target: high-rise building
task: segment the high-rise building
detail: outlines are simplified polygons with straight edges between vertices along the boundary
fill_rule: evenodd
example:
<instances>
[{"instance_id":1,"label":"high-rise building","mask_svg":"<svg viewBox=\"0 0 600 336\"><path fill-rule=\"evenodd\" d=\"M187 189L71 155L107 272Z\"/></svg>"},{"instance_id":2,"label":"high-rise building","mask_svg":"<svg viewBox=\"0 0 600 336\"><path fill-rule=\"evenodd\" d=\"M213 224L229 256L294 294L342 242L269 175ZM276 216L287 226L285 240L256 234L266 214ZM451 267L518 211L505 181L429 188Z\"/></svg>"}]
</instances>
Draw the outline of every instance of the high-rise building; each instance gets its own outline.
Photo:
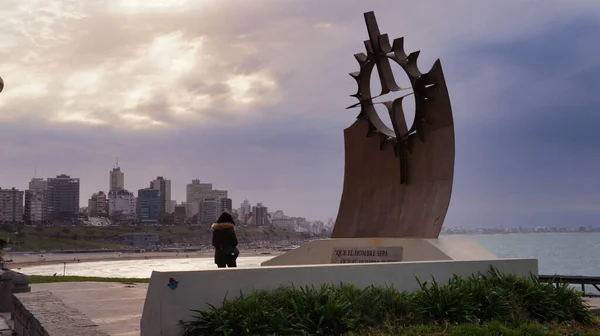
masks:
<instances>
[{"instance_id":1,"label":"high-rise building","mask_svg":"<svg viewBox=\"0 0 600 336\"><path fill-rule=\"evenodd\" d=\"M311 230L313 234L318 235L325 235L326 232L324 223L321 221L316 221L311 224Z\"/></svg>"},{"instance_id":2,"label":"high-rise building","mask_svg":"<svg viewBox=\"0 0 600 336\"><path fill-rule=\"evenodd\" d=\"M109 216L127 217L132 216L136 214L136 208L137 204L136 198L134 194L123 189L118 191L115 190L111 190L108 195L108 210Z\"/></svg>"},{"instance_id":3,"label":"high-rise building","mask_svg":"<svg viewBox=\"0 0 600 336\"><path fill-rule=\"evenodd\" d=\"M97 192L99 193L94 193L88 201L88 217L100 217L108 215L108 208L107 195L102 191Z\"/></svg>"},{"instance_id":4,"label":"high-rise building","mask_svg":"<svg viewBox=\"0 0 600 336\"><path fill-rule=\"evenodd\" d=\"M297 224L296 224L298 227L303 229L309 231L311 230L311 226L310 222L307 221L305 217L297 217L296 220L297 220Z\"/></svg>"},{"instance_id":5,"label":"high-rise building","mask_svg":"<svg viewBox=\"0 0 600 336\"><path fill-rule=\"evenodd\" d=\"M17 189L13 188L9 189L0 189L0 222L18 223L23 221L23 204L24 192Z\"/></svg>"},{"instance_id":6,"label":"high-rise building","mask_svg":"<svg viewBox=\"0 0 600 336\"><path fill-rule=\"evenodd\" d=\"M171 181L166 179L159 175L156 179L150 182L150 188L152 189L159 190L160 194L160 198L162 203L161 212L159 213L159 217L163 215L170 205L171 195Z\"/></svg>"},{"instance_id":7,"label":"high-rise building","mask_svg":"<svg viewBox=\"0 0 600 336\"><path fill-rule=\"evenodd\" d=\"M137 210L138 216L140 220L143 224L154 224L158 222L158 221L164 213L164 203L159 190L151 188L147 188L138 190L137 206Z\"/></svg>"},{"instance_id":8,"label":"high-rise building","mask_svg":"<svg viewBox=\"0 0 600 336\"><path fill-rule=\"evenodd\" d=\"M216 222L220 214L219 211L220 205L220 201L216 198L207 198L202 201L201 206L201 210L200 223L204 225L209 225Z\"/></svg>"},{"instance_id":9,"label":"high-rise building","mask_svg":"<svg viewBox=\"0 0 600 336\"><path fill-rule=\"evenodd\" d=\"M191 218L195 216L201 217L199 216L200 212L200 202L193 202L187 203L186 201L185 206L186 210L186 214L188 218Z\"/></svg>"},{"instance_id":10,"label":"high-rise building","mask_svg":"<svg viewBox=\"0 0 600 336\"><path fill-rule=\"evenodd\" d=\"M47 183L50 197L51 215L50 215L52 219L60 219L73 218L77 216L79 212L80 182L79 178L72 178L64 173L54 178L48 178Z\"/></svg>"},{"instance_id":11,"label":"high-rise building","mask_svg":"<svg viewBox=\"0 0 600 336\"><path fill-rule=\"evenodd\" d=\"M272 220L272 224L275 228L276 227L284 228L292 230L296 225L298 219L291 217L293 218L273 218Z\"/></svg>"},{"instance_id":12,"label":"high-rise building","mask_svg":"<svg viewBox=\"0 0 600 336\"><path fill-rule=\"evenodd\" d=\"M47 181L41 178L33 178L29 183L29 188L25 192L25 208L24 206L25 221L33 225L39 225L45 223L48 219L49 195Z\"/></svg>"},{"instance_id":13,"label":"high-rise building","mask_svg":"<svg viewBox=\"0 0 600 336\"><path fill-rule=\"evenodd\" d=\"M252 207L250 203L246 198L241 204L239 212L239 217L241 224L246 225L248 219L251 215L252 211Z\"/></svg>"},{"instance_id":14,"label":"high-rise building","mask_svg":"<svg viewBox=\"0 0 600 336\"><path fill-rule=\"evenodd\" d=\"M220 201L220 213L226 212L231 213L232 213L233 208L232 205L232 199L228 198L222 198Z\"/></svg>"},{"instance_id":15,"label":"high-rise building","mask_svg":"<svg viewBox=\"0 0 600 336\"><path fill-rule=\"evenodd\" d=\"M175 200L169 200L167 203L166 213L170 214L174 213L175 209L175 208L177 205L177 201Z\"/></svg>"},{"instance_id":16,"label":"high-rise building","mask_svg":"<svg viewBox=\"0 0 600 336\"><path fill-rule=\"evenodd\" d=\"M213 190L213 187L211 183L201 183L199 179L194 179L192 183L187 185L186 192L186 208L188 217L192 217L198 213L200 223L208 224L217 221L215 217L214 220L211 214L208 218L203 218L205 212L203 209L203 203L206 199L210 203L214 201L217 205L216 212L220 212L221 208L222 200L227 198L227 190ZM208 204L205 208L211 208L212 204Z\"/></svg>"},{"instance_id":17,"label":"high-rise building","mask_svg":"<svg viewBox=\"0 0 600 336\"><path fill-rule=\"evenodd\" d=\"M256 226L266 226L270 224L268 220L268 210L266 206L265 205L264 207L262 203L257 203L257 205L252 208L252 223Z\"/></svg>"},{"instance_id":18,"label":"high-rise building","mask_svg":"<svg viewBox=\"0 0 600 336\"><path fill-rule=\"evenodd\" d=\"M186 212L188 217L192 217L201 213L200 204L204 199L208 193L212 191L212 183L203 183L198 179L194 179L191 183L186 185Z\"/></svg>"},{"instance_id":19,"label":"high-rise building","mask_svg":"<svg viewBox=\"0 0 600 336\"><path fill-rule=\"evenodd\" d=\"M185 205L176 205L174 209L173 216L174 222L179 225L184 224L187 218Z\"/></svg>"},{"instance_id":20,"label":"high-rise building","mask_svg":"<svg viewBox=\"0 0 600 336\"><path fill-rule=\"evenodd\" d=\"M212 183L203 183L198 179L194 179L191 183L186 185L186 203L195 202L193 201L201 202L203 193L208 192L213 190Z\"/></svg>"},{"instance_id":21,"label":"high-rise building","mask_svg":"<svg viewBox=\"0 0 600 336\"><path fill-rule=\"evenodd\" d=\"M118 166L114 168L109 172L109 192L113 190L117 191L125 189L124 188L124 174Z\"/></svg>"}]
</instances>

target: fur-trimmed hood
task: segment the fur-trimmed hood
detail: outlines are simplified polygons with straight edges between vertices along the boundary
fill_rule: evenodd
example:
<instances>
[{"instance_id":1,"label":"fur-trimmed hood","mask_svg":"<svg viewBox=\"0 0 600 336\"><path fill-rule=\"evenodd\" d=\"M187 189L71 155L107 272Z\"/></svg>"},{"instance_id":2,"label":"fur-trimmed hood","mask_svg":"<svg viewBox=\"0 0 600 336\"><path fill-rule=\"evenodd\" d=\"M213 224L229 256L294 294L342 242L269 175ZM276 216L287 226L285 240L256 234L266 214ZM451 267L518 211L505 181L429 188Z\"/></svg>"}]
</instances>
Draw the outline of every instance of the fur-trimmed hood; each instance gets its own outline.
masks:
<instances>
[{"instance_id":1,"label":"fur-trimmed hood","mask_svg":"<svg viewBox=\"0 0 600 336\"><path fill-rule=\"evenodd\" d=\"M235 225L232 223L216 223L212 224L211 228L213 231L216 230L227 229L231 228L235 228Z\"/></svg>"}]
</instances>

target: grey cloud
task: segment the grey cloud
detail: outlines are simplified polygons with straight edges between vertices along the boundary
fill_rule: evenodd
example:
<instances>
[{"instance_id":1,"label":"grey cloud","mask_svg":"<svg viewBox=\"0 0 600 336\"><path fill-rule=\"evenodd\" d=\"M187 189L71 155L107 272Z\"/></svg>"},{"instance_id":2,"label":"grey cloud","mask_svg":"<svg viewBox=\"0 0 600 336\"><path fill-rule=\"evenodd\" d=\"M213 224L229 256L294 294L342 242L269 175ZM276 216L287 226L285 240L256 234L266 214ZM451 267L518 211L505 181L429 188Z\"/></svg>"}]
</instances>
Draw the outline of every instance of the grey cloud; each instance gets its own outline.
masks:
<instances>
[{"instance_id":1,"label":"grey cloud","mask_svg":"<svg viewBox=\"0 0 600 336\"><path fill-rule=\"evenodd\" d=\"M80 2L82 7L70 7L87 16L62 17L60 25L42 26L44 34L54 33L59 39L40 40L41 48L23 36L18 45L3 53L0 73L7 81L7 90L0 95L0 115L5 121L0 133L0 149L9 159L0 175L0 186L25 188L35 166L47 176L64 172L82 178L82 200L107 185L107 173L118 155L126 175L126 188L137 191L158 174L172 178L174 198L183 201L185 184L194 177L212 181L217 188L229 188L236 204L246 198L317 220L336 215L343 175L343 128L353 123L356 111L343 110L355 100L347 96L357 89L347 73L358 68L351 54L363 51L362 41L367 38L361 13L375 9L381 29L394 37L405 36L408 50L424 49L418 66L428 69L436 57L441 57L452 96L457 132L457 159L455 191L447 224L467 226L591 222L598 217L582 200L596 199L596 183L585 183L599 164L586 149L595 152L592 132L598 120L591 114L597 104L594 61L585 55L596 55L594 47L582 42L597 28L589 22L581 26L568 26L572 22L598 12L598 1L533 1L527 6L518 3L458 1L403 4L356 1L264 1L216 2L207 7L196 1L188 11L126 14L111 11L94 2ZM180 31L183 41L203 38L197 61L209 70L194 69L176 78L166 89L137 76L152 75L154 80L171 75L168 71L160 74L154 64L137 64L130 75L119 74L120 67L147 55L147 47L156 37ZM98 68L105 71L100 92L87 95L75 104L93 117L108 121L98 126L52 123L47 118L63 106L62 84L72 73ZM277 84L277 93L259 86L250 89L261 104L245 107L231 105L230 88L224 83L231 75L248 75L266 71ZM36 74L50 83L48 96L18 99L9 95L16 74ZM187 99L185 94L210 96L214 103L207 108L189 103L190 112L205 119L184 119L169 112L173 99ZM103 103L113 102L115 92L124 92L145 84L152 86L147 97L131 110ZM120 128L125 111L145 115L165 123L165 127L150 129ZM561 40L571 41L557 60L547 58L559 48L549 46L558 32L550 30L557 19L563 22ZM17 2L0 5L0 12L17 17L11 8ZM327 22L330 28L316 28ZM27 62L18 61L28 54ZM14 36L14 27L6 30Z\"/></svg>"}]
</instances>

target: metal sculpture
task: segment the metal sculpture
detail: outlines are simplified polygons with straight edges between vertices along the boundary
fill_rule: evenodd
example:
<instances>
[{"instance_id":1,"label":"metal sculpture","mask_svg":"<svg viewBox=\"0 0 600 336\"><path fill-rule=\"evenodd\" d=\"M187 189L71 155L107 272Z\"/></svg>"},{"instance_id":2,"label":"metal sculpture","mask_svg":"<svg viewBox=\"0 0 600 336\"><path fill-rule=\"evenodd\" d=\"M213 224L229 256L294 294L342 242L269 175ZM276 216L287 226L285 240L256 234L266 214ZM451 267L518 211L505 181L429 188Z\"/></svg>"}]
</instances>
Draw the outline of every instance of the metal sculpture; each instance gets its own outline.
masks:
<instances>
[{"instance_id":1,"label":"metal sculpture","mask_svg":"<svg viewBox=\"0 0 600 336\"><path fill-rule=\"evenodd\" d=\"M418 51L408 54L404 51L403 38L395 39L391 45L388 36L380 33L374 13L368 12L364 14L369 37L365 44L367 54L361 53L354 55L360 66L360 71L349 74L358 82L358 92L352 96L357 98L360 102L348 108L357 107L361 109L356 121L344 130L345 144L345 172L343 190L337 219L331 238L393 237L438 238L450 201L453 180L455 148L453 117L447 88L439 58L429 72L423 73L417 67ZM404 90L398 86L391 69L390 60L398 64L409 77L413 92L391 101L374 102L374 98L393 92ZM415 97L415 115L410 128L406 124L401 102L408 97ZM371 95L370 80L373 68L377 68L382 88L381 93L375 97ZM374 104L381 104L388 109L393 129L386 126L375 111Z\"/></svg>"},{"instance_id":2,"label":"metal sculpture","mask_svg":"<svg viewBox=\"0 0 600 336\"><path fill-rule=\"evenodd\" d=\"M2 78L0 76L0 91L1 93L4 87L4 83Z\"/></svg>"}]
</instances>

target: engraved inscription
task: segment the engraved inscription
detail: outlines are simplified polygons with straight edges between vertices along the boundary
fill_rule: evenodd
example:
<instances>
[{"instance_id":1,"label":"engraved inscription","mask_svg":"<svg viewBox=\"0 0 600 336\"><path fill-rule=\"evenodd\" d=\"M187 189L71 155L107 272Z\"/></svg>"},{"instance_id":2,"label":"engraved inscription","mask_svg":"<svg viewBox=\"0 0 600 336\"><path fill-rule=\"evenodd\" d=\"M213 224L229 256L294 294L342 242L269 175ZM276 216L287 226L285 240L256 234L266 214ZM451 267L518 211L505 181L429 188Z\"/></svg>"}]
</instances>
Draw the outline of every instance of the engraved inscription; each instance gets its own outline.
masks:
<instances>
[{"instance_id":1,"label":"engraved inscription","mask_svg":"<svg viewBox=\"0 0 600 336\"><path fill-rule=\"evenodd\" d=\"M369 263L392 262L398 262L402 261L403 251L403 246L385 246L383 247L334 247L332 251L331 263L335 264L342 263Z\"/></svg>"}]
</instances>

